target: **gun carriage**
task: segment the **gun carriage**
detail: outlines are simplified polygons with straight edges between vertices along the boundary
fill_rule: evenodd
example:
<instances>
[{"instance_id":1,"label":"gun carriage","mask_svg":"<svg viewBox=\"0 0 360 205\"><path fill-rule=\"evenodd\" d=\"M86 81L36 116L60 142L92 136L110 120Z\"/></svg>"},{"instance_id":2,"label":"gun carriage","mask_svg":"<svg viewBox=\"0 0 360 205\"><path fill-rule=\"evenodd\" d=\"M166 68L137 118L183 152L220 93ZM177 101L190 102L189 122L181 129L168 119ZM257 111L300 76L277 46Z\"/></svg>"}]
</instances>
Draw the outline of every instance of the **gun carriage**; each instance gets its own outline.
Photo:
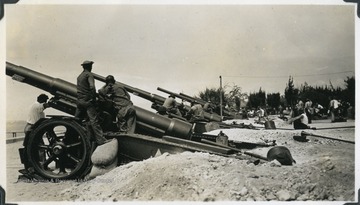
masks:
<instances>
[{"instance_id":1,"label":"gun carriage","mask_svg":"<svg viewBox=\"0 0 360 205\"><path fill-rule=\"evenodd\" d=\"M74 118L77 104L77 89L76 85L61 79L52 77L21 66L6 62L6 74L14 80L36 87L53 95L48 102L51 107L62 112L67 115L49 115L35 123L31 132L25 136L23 146L19 150L21 162L25 167L19 172L30 178L53 179L59 180L66 179L82 179L90 172L92 166L91 155L96 148L96 144L93 135L90 131L88 121ZM234 149L221 147L214 145L202 143L204 139L216 141L217 136L203 134L197 127L198 123L190 123L181 119L164 116L136 106L136 129L134 134L125 134L117 131L116 124L113 120L115 113L110 110L106 110L103 106L98 106L104 135L107 139L118 138L118 155L120 159L118 165L130 160L143 160L154 156L159 153L177 153L185 151L195 151L206 152L226 156L234 153ZM130 92L158 104L162 103L166 98L117 82ZM94 73L96 79L104 82L105 78ZM212 119L211 115L207 116Z\"/></svg>"},{"instance_id":2,"label":"gun carriage","mask_svg":"<svg viewBox=\"0 0 360 205\"><path fill-rule=\"evenodd\" d=\"M25 137L23 147L19 149L20 158L25 168L19 172L31 177L38 177L48 179L75 179L82 178L91 170L91 162L90 157L96 146L88 127L90 126L88 122L75 118L77 89L75 84L37 72L33 70L7 62L6 65L6 74L14 80L36 87L53 95L48 102L51 107L67 114L62 116L49 116L40 120L33 126L33 130ZM213 152L219 154L226 154L229 150L220 149L213 147L203 145L197 142L189 143L201 135L194 133L194 124L175 118L171 118L154 113L139 107L135 106L137 120L135 134L124 134L116 131L111 111L101 110L101 125L107 138L119 138L119 154L128 160L142 160L153 156L160 151L160 153L167 152L171 153L185 151L200 151ZM126 89L135 94L158 103L162 103L165 98L122 84ZM103 81L105 78L95 73L96 79ZM161 137L166 136L166 141Z\"/></svg>"}]
</instances>

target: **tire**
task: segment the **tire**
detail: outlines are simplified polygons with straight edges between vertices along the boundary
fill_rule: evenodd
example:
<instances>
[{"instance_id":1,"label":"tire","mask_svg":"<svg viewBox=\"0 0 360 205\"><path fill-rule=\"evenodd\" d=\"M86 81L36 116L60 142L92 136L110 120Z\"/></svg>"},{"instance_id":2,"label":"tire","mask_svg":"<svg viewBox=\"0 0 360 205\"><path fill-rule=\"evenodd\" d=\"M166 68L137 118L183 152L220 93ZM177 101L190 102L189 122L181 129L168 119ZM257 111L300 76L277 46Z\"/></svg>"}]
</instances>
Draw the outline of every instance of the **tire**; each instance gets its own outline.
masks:
<instances>
[{"instance_id":1,"label":"tire","mask_svg":"<svg viewBox=\"0 0 360 205\"><path fill-rule=\"evenodd\" d=\"M58 118L42 121L30 134L28 143L25 147L28 160L35 173L36 174L46 179L58 180L73 179L79 179L84 177L90 169L91 163L90 157L91 155L91 148L89 139L84 128L77 122L71 119L65 119Z\"/></svg>"}]
</instances>

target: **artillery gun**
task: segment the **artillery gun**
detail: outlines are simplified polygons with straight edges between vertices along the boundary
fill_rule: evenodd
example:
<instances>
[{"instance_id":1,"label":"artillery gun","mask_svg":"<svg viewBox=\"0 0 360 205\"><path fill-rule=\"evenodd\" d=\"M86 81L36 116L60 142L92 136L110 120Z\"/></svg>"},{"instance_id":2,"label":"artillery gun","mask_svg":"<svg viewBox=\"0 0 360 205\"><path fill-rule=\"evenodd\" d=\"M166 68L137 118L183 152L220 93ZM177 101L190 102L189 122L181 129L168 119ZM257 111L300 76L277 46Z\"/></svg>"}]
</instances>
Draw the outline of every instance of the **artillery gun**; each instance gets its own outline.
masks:
<instances>
[{"instance_id":1,"label":"artillery gun","mask_svg":"<svg viewBox=\"0 0 360 205\"><path fill-rule=\"evenodd\" d=\"M30 178L53 179L59 180L66 179L77 179L85 177L92 167L90 157L96 146L92 133L88 131L89 123L74 117L76 109L77 90L76 85L61 79L55 78L18 65L6 61L6 74L14 80L36 87L53 95L48 102L50 107L63 112L68 115L59 115L47 116L34 124L33 129L29 134L25 136L23 147L19 149L20 159L25 169L18 170L24 175ZM124 161L129 160L141 160L149 158L160 152L176 153L186 151L196 151L212 153L226 156L231 153L231 149L222 148L217 146L209 145L199 142L203 139L209 139L215 141L216 136L195 132L196 123L193 124L179 119L166 117L135 106L137 118L135 134L126 134L117 132L114 126L112 113L105 110L101 110L102 121L101 125L103 129L106 138L117 138L119 143L119 150L118 154ZM124 85L127 89L137 93L155 101L161 101L165 99L160 96L155 96L143 91ZM101 80L106 78L95 74L96 78ZM124 162L119 160L118 165Z\"/></svg>"},{"instance_id":2,"label":"artillery gun","mask_svg":"<svg viewBox=\"0 0 360 205\"><path fill-rule=\"evenodd\" d=\"M168 94L171 94L183 100L190 102L196 102L202 105L203 106L209 102L207 102L198 98L192 97L183 93L180 93L178 94L162 88L158 87L157 90L161 91ZM220 115L220 110L219 106L214 104L215 103L210 103L210 105L213 109L212 108L213 112L204 112L206 113L205 116L210 114L213 116L215 116L214 119L222 119ZM229 119L234 119L234 116L235 114L223 108L223 110L224 118Z\"/></svg>"},{"instance_id":3,"label":"artillery gun","mask_svg":"<svg viewBox=\"0 0 360 205\"><path fill-rule=\"evenodd\" d=\"M222 117L216 113L217 109L213 109L216 111L214 113L204 112L204 117L207 119L214 119L214 121L220 126L218 127L226 129L229 128L243 128L256 129L251 125L247 125L241 124L243 125L231 124L227 124L223 122L219 119L222 119ZM159 87L156 89L165 93L169 94L186 101L191 102L196 102L204 106L207 102L201 99L195 98L192 97L182 93L178 94L162 88ZM226 119L234 119L235 115L235 114L230 112L227 110L223 110L225 115L223 118ZM215 105L211 105L212 107L216 107Z\"/></svg>"}]
</instances>

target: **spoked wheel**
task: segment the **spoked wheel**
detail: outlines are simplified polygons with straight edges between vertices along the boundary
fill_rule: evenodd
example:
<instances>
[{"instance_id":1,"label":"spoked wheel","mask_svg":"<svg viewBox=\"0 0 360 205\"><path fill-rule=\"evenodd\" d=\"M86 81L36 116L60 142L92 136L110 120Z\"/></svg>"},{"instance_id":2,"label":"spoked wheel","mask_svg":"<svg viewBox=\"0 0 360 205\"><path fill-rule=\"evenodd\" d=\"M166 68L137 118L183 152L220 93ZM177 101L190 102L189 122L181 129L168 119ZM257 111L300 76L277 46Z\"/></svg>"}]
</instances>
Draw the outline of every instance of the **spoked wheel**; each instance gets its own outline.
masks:
<instances>
[{"instance_id":1,"label":"spoked wheel","mask_svg":"<svg viewBox=\"0 0 360 205\"><path fill-rule=\"evenodd\" d=\"M26 146L27 156L30 163L37 174L47 179L71 179L83 177L88 169L90 162L91 149L89 140L83 127L73 120L55 119L50 119L44 121L36 128L31 132L28 143Z\"/></svg>"}]
</instances>

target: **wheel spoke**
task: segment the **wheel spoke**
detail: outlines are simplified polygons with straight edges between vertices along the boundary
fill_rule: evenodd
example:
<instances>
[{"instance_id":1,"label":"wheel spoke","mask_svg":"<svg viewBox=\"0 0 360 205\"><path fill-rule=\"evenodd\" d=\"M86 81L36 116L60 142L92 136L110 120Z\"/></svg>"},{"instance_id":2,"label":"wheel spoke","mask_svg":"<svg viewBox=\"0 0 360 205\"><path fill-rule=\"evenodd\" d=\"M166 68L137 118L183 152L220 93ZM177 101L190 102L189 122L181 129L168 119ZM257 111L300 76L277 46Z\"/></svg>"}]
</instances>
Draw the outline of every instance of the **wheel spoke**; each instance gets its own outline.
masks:
<instances>
[{"instance_id":1,"label":"wheel spoke","mask_svg":"<svg viewBox=\"0 0 360 205\"><path fill-rule=\"evenodd\" d=\"M56 133L51 129L47 130L47 131L46 135L50 143L51 144L56 141L57 137Z\"/></svg>"},{"instance_id":2,"label":"wheel spoke","mask_svg":"<svg viewBox=\"0 0 360 205\"><path fill-rule=\"evenodd\" d=\"M80 159L75 158L75 157L68 153L67 156L75 162L78 163L80 162Z\"/></svg>"},{"instance_id":3,"label":"wheel spoke","mask_svg":"<svg viewBox=\"0 0 360 205\"><path fill-rule=\"evenodd\" d=\"M40 149L50 150L52 148L48 145L39 144L38 147Z\"/></svg>"},{"instance_id":4,"label":"wheel spoke","mask_svg":"<svg viewBox=\"0 0 360 205\"><path fill-rule=\"evenodd\" d=\"M63 174L66 173L65 166L65 161L63 156L59 158L59 174Z\"/></svg>"},{"instance_id":5,"label":"wheel spoke","mask_svg":"<svg viewBox=\"0 0 360 205\"><path fill-rule=\"evenodd\" d=\"M75 143L67 145L66 144L66 148L69 148L77 146L82 145L82 142L75 142Z\"/></svg>"},{"instance_id":6,"label":"wheel spoke","mask_svg":"<svg viewBox=\"0 0 360 205\"><path fill-rule=\"evenodd\" d=\"M55 160L55 155L50 156L46 161L45 159L45 162L43 164L44 167L47 167L51 162Z\"/></svg>"}]
</instances>

